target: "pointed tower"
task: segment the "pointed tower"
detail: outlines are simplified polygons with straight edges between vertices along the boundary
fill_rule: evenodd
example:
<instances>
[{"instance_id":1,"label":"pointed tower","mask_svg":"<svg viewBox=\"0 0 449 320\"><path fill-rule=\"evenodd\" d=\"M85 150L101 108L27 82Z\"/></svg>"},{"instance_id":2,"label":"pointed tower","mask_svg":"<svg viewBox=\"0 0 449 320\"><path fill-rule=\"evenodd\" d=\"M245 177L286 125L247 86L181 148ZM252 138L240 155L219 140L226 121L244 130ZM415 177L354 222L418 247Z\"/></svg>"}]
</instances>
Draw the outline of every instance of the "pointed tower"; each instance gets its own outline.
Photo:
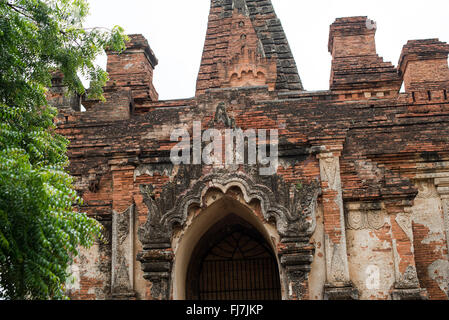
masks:
<instances>
[{"instance_id":1,"label":"pointed tower","mask_svg":"<svg viewBox=\"0 0 449 320\"><path fill-rule=\"evenodd\" d=\"M203 93L208 89L254 86L268 86L269 91L302 91L303 88L291 50L281 24L275 13L270 0L212 0L206 37L200 69L197 81L196 95Z\"/></svg>"}]
</instances>

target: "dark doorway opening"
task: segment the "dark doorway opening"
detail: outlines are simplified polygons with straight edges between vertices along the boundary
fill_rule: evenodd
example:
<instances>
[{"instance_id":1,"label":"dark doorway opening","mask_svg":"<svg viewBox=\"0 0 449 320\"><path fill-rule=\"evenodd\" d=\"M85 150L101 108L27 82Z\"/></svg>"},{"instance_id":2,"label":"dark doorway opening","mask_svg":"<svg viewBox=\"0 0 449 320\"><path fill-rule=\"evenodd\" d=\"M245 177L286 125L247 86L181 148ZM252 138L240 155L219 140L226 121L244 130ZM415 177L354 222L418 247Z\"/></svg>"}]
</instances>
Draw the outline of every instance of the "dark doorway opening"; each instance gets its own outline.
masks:
<instances>
[{"instance_id":1,"label":"dark doorway opening","mask_svg":"<svg viewBox=\"0 0 449 320\"><path fill-rule=\"evenodd\" d=\"M188 300L281 300L282 296L277 262L270 247L265 239L257 230L244 220L234 215L230 215L212 227L200 241L192 256L188 272L186 296Z\"/></svg>"}]
</instances>

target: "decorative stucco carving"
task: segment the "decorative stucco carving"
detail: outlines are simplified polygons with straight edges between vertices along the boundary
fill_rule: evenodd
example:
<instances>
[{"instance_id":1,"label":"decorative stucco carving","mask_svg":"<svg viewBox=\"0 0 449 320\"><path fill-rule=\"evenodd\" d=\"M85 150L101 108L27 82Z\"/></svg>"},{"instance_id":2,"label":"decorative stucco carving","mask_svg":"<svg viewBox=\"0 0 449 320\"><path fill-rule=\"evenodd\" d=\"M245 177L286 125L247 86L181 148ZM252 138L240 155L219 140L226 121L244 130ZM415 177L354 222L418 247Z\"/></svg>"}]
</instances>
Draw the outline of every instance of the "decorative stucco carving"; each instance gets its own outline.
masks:
<instances>
[{"instance_id":1,"label":"decorative stucco carving","mask_svg":"<svg viewBox=\"0 0 449 320\"><path fill-rule=\"evenodd\" d=\"M382 228L385 224L385 220L383 214L381 213L369 212L367 215L367 222L370 227L376 230L378 230Z\"/></svg>"},{"instance_id":2,"label":"decorative stucco carving","mask_svg":"<svg viewBox=\"0 0 449 320\"><path fill-rule=\"evenodd\" d=\"M121 246L129 235L130 229L129 231L130 223L130 218L131 214L130 213L133 209L133 207L128 208L124 213L117 215L116 229L117 233L116 236L118 240L118 244Z\"/></svg>"},{"instance_id":3,"label":"decorative stucco carving","mask_svg":"<svg viewBox=\"0 0 449 320\"><path fill-rule=\"evenodd\" d=\"M398 224L405 233L410 240L411 241L413 241L413 235L412 222L412 218L410 215L410 214L405 213L401 213L397 215L396 219L395 219Z\"/></svg>"},{"instance_id":4,"label":"decorative stucco carving","mask_svg":"<svg viewBox=\"0 0 449 320\"><path fill-rule=\"evenodd\" d=\"M345 264L343 255L340 244L334 246L334 253L332 258L331 269L332 282L345 282L347 278L345 274Z\"/></svg>"},{"instance_id":5,"label":"decorative stucco carving","mask_svg":"<svg viewBox=\"0 0 449 320\"><path fill-rule=\"evenodd\" d=\"M238 12L244 15L248 16L249 14L248 7L247 9L246 1L244 0L233 0L232 3L233 10L234 9L238 10Z\"/></svg>"},{"instance_id":6,"label":"decorative stucco carving","mask_svg":"<svg viewBox=\"0 0 449 320\"><path fill-rule=\"evenodd\" d=\"M141 263L145 279L152 281L152 298L157 299L169 299L171 276L171 271L173 264L173 253L171 247L171 239L174 226L184 226L188 218L189 207L195 206L203 208L207 206L204 196L212 188L225 193L230 189L236 187L241 190L245 202L249 204L252 200L259 200L263 217L267 221L275 219L278 231L281 236L281 241L285 247L278 253L292 288L292 299L303 299L305 292L305 280L310 270L310 265L313 259L313 247L304 249L307 245L316 227L315 207L320 191L319 183L315 181L308 183L301 183L301 187L285 183L280 177L274 176L261 177L257 175L258 168L249 167L248 172L229 172L221 170L202 176L201 166L181 166L172 182L167 184L158 198L154 196L152 186L148 185L141 185L140 190L149 212L146 224L140 228L138 234L144 250L139 254L138 259Z\"/></svg>"},{"instance_id":7,"label":"decorative stucco carving","mask_svg":"<svg viewBox=\"0 0 449 320\"><path fill-rule=\"evenodd\" d=\"M392 242L393 248L393 258L395 274L395 281L394 288L392 292L392 300L416 300L427 299L427 291L420 288L416 267L413 265L408 265L403 274L400 270L401 259L398 251L397 240L393 238ZM405 223L404 228L407 228L407 223ZM413 237L409 240L413 243Z\"/></svg>"},{"instance_id":8,"label":"decorative stucco carving","mask_svg":"<svg viewBox=\"0 0 449 320\"><path fill-rule=\"evenodd\" d=\"M134 204L122 213L113 212L112 231L112 277L111 290L113 297L117 298L124 297L134 294L133 289L134 257Z\"/></svg>"},{"instance_id":9,"label":"decorative stucco carving","mask_svg":"<svg viewBox=\"0 0 449 320\"><path fill-rule=\"evenodd\" d=\"M417 198L426 199L434 198L438 197L438 194L436 189L431 180L421 180L417 183L419 194L418 192Z\"/></svg>"},{"instance_id":10,"label":"decorative stucco carving","mask_svg":"<svg viewBox=\"0 0 449 320\"><path fill-rule=\"evenodd\" d=\"M235 128L235 119L229 116L226 109L226 104L222 102L218 104L215 115L214 122L214 123L218 124L221 123L227 128Z\"/></svg>"},{"instance_id":11,"label":"decorative stucco carving","mask_svg":"<svg viewBox=\"0 0 449 320\"><path fill-rule=\"evenodd\" d=\"M404 273L400 275L400 279L396 283L396 288L401 288L405 289L412 288L417 288L419 287L419 283L416 268L413 266L409 265Z\"/></svg>"},{"instance_id":12,"label":"decorative stucco carving","mask_svg":"<svg viewBox=\"0 0 449 320\"><path fill-rule=\"evenodd\" d=\"M393 244L393 253L395 272L395 278L396 280L395 285L395 289L414 289L419 288L419 282L417 272L415 266L409 265L404 273L401 273L399 269L400 261L397 246L397 242L394 238L392 242Z\"/></svg>"},{"instance_id":13,"label":"decorative stucco carving","mask_svg":"<svg viewBox=\"0 0 449 320\"><path fill-rule=\"evenodd\" d=\"M442 206L444 223L444 228L446 235L447 247L449 251L449 174L445 173L443 177L435 179L434 182L437 187L437 192L442 202Z\"/></svg>"},{"instance_id":14,"label":"decorative stucco carving","mask_svg":"<svg viewBox=\"0 0 449 320\"><path fill-rule=\"evenodd\" d=\"M144 279L151 281L151 298L155 300L170 300L171 280L171 271L172 271L174 255L171 249L151 249L138 253L137 260L141 262L143 272L144 272Z\"/></svg>"},{"instance_id":15,"label":"decorative stucco carving","mask_svg":"<svg viewBox=\"0 0 449 320\"><path fill-rule=\"evenodd\" d=\"M362 230L366 229L379 230L384 226L386 222L384 213L380 211L360 211L348 211L346 217L346 228L349 230Z\"/></svg>"},{"instance_id":16,"label":"decorative stucco carving","mask_svg":"<svg viewBox=\"0 0 449 320\"><path fill-rule=\"evenodd\" d=\"M299 247L293 243L289 243L279 252L280 262L286 275L285 282L286 280L288 291L288 296L289 300L301 300L305 298L306 294L306 284L313 260L314 251L312 247Z\"/></svg>"},{"instance_id":17,"label":"decorative stucco carving","mask_svg":"<svg viewBox=\"0 0 449 320\"><path fill-rule=\"evenodd\" d=\"M448 250L449 250L449 195L444 196L446 197L442 197L443 209L444 227L446 233L446 237Z\"/></svg>"},{"instance_id":18,"label":"decorative stucco carving","mask_svg":"<svg viewBox=\"0 0 449 320\"><path fill-rule=\"evenodd\" d=\"M170 236L168 226L162 223L163 215L163 208L154 197L152 185L141 185L140 188L141 193L143 196L143 200L149 211L149 215L147 219L147 222L144 227L139 228L138 233L139 240L144 244L144 248L166 248L170 246Z\"/></svg>"},{"instance_id":19,"label":"decorative stucco carving","mask_svg":"<svg viewBox=\"0 0 449 320\"><path fill-rule=\"evenodd\" d=\"M129 272L126 259L122 256L118 256L117 261L116 270L114 274L112 292L114 294L127 293L131 291L132 291L131 283L129 275Z\"/></svg>"},{"instance_id":20,"label":"decorative stucco carving","mask_svg":"<svg viewBox=\"0 0 449 320\"><path fill-rule=\"evenodd\" d=\"M322 159L320 163L322 170L322 174L321 179L322 177L323 181L327 181L330 189L335 190L337 190L340 186L340 181L339 172L339 158L337 157L327 157Z\"/></svg>"},{"instance_id":21,"label":"decorative stucco carving","mask_svg":"<svg viewBox=\"0 0 449 320\"><path fill-rule=\"evenodd\" d=\"M307 184L303 184L299 190L296 186L287 184L278 178L265 180L261 178L257 181L249 175L242 172L233 172L219 171L205 176L198 180L190 186L184 185L185 190L179 190L178 181L183 180L187 175L194 179L195 173L185 167L181 167L174 182L167 185L158 199L153 199L151 186L141 186L141 192L149 211L147 222L139 231L139 238L145 248L164 248L169 247L172 230L175 225L184 226L188 216L188 210L192 205L203 206L203 195L212 186L219 189L224 193L231 187L238 187L242 190L246 202L250 203L254 199L260 200L263 217L268 221L275 218L278 230L282 238L286 241L305 237L309 237L313 234L316 224L315 211L316 201L320 193L319 185L317 181ZM281 191L275 193L274 190Z\"/></svg>"},{"instance_id":22,"label":"decorative stucco carving","mask_svg":"<svg viewBox=\"0 0 449 320\"><path fill-rule=\"evenodd\" d=\"M367 224L367 214L364 213L359 211L350 211L347 213L346 220L346 228L350 230L359 230L364 229L369 227Z\"/></svg>"},{"instance_id":23,"label":"decorative stucco carving","mask_svg":"<svg viewBox=\"0 0 449 320\"><path fill-rule=\"evenodd\" d=\"M287 266L286 268L287 272L287 277L289 285L289 296L291 300L302 300L304 297L306 293L306 287L304 283L308 278L308 272L300 270L296 270Z\"/></svg>"},{"instance_id":24,"label":"decorative stucco carving","mask_svg":"<svg viewBox=\"0 0 449 320\"><path fill-rule=\"evenodd\" d=\"M345 262L346 255L345 244L336 244L331 241L328 235L325 235L325 242L327 250L326 258L327 272L327 282L334 285L347 284L349 281L349 275L347 259Z\"/></svg>"},{"instance_id":25,"label":"decorative stucco carving","mask_svg":"<svg viewBox=\"0 0 449 320\"><path fill-rule=\"evenodd\" d=\"M106 164L98 164L88 173L83 174L82 176L76 179L75 183L75 187L79 195L83 196L85 192L89 191L95 193L99 191L100 187L100 183L103 178L110 172L110 167Z\"/></svg>"},{"instance_id":26,"label":"decorative stucco carving","mask_svg":"<svg viewBox=\"0 0 449 320\"><path fill-rule=\"evenodd\" d=\"M331 202L333 207L338 208L339 220L333 227L337 230L338 237L331 234L325 234L326 270L326 282L325 295L330 298L340 297L344 294L348 300L354 296L353 286L350 280L346 243L346 229L344 207L340 171L340 158L336 153L323 151L317 155L320 165L320 172L323 185L323 201ZM363 221L363 217L355 215L353 222L356 223ZM322 148L327 151L330 148Z\"/></svg>"},{"instance_id":27,"label":"decorative stucco carving","mask_svg":"<svg viewBox=\"0 0 449 320\"><path fill-rule=\"evenodd\" d=\"M156 174L158 174L162 176L171 176L173 172L174 168L174 166L171 162L166 164L147 164L138 166L134 171L134 181L136 181L136 178L143 175L153 176Z\"/></svg>"}]
</instances>

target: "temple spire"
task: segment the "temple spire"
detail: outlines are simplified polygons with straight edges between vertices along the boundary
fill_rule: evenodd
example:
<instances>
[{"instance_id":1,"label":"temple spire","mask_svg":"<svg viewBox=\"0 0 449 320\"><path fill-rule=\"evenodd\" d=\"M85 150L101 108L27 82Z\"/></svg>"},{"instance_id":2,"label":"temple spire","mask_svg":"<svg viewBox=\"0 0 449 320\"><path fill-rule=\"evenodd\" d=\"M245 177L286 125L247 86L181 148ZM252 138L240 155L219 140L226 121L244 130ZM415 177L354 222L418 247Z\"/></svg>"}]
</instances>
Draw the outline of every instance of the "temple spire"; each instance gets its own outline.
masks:
<instances>
[{"instance_id":1,"label":"temple spire","mask_svg":"<svg viewBox=\"0 0 449 320\"><path fill-rule=\"evenodd\" d=\"M248 16L249 16L249 12L248 8L246 4L246 0L233 0L232 7L233 9L238 11L238 13Z\"/></svg>"},{"instance_id":2,"label":"temple spire","mask_svg":"<svg viewBox=\"0 0 449 320\"><path fill-rule=\"evenodd\" d=\"M281 24L275 13L270 0L212 0L206 37L200 69L197 81L197 94L202 94L208 89L254 86L268 86L268 90L289 91L302 91L303 88L291 50Z\"/></svg>"}]
</instances>

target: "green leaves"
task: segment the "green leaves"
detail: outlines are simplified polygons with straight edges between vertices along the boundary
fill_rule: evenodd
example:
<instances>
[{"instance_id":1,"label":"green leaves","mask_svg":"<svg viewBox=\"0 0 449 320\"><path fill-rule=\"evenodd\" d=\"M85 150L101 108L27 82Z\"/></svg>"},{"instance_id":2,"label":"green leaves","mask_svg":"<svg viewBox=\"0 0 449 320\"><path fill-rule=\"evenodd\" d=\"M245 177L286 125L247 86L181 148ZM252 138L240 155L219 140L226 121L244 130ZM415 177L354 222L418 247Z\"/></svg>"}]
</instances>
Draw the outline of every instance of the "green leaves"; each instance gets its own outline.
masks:
<instances>
[{"instance_id":1,"label":"green leaves","mask_svg":"<svg viewBox=\"0 0 449 320\"><path fill-rule=\"evenodd\" d=\"M88 12L87 1L81 0L0 0L0 288L4 288L0 296L12 299L64 299L64 284L68 276L67 271L80 246L89 247L101 236L101 225L96 221L73 209L82 202L74 190L73 179L66 171L68 160L66 155L68 142L64 137L55 134L53 121L58 110L47 106L45 93L51 84L51 71L58 70L64 74L64 81L71 91L83 94L85 90L78 76L79 72L92 80L90 95L99 99L103 99L102 88L108 79L106 72L94 66L93 61L107 47L117 51L123 50L126 37L122 28L116 27L110 31L99 29L84 30L81 25Z\"/></svg>"},{"instance_id":2,"label":"green leaves","mask_svg":"<svg viewBox=\"0 0 449 320\"><path fill-rule=\"evenodd\" d=\"M72 205L81 201L72 188L72 179L64 170L60 162L52 163L33 165L29 153L22 148L8 148L0 151L0 245L1 250L0 267L0 285L5 288L9 288L5 282L21 283L8 293L11 299L30 297L41 299L63 297L62 285L67 277L65 271L71 261L71 257L78 254L77 245L90 246L100 234L101 228L95 220L88 219L85 214L72 211ZM30 150L35 150L42 155L49 146L47 142L52 136L44 135L33 145L36 139L30 139Z\"/></svg>"}]
</instances>

